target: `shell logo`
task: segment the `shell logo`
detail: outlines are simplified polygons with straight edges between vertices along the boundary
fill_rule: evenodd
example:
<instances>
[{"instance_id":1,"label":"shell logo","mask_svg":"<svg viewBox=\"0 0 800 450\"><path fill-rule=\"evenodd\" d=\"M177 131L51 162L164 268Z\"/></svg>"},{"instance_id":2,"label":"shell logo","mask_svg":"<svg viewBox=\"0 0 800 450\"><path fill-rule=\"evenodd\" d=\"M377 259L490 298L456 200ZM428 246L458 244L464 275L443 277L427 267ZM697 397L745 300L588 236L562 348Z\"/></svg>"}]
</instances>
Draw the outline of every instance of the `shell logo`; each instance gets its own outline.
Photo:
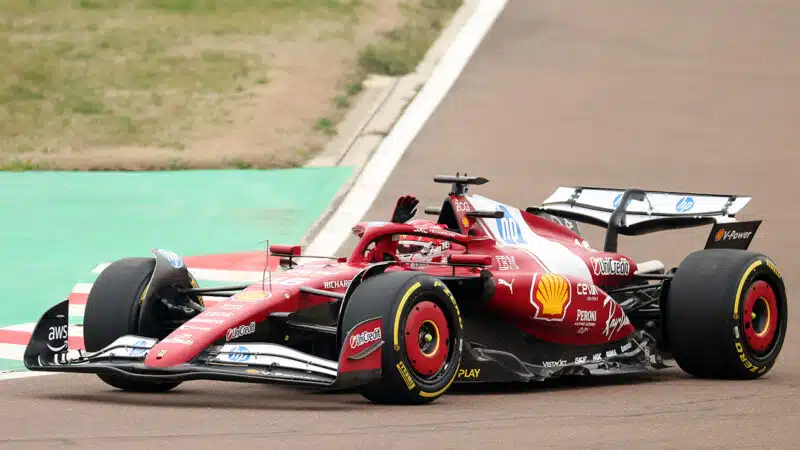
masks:
<instances>
[{"instance_id":1,"label":"shell logo","mask_svg":"<svg viewBox=\"0 0 800 450\"><path fill-rule=\"evenodd\" d=\"M725 230L723 229L719 229L715 236L715 241L718 242L723 239L723 238L725 234Z\"/></svg>"},{"instance_id":2,"label":"shell logo","mask_svg":"<svg viewBox=\"0 0 800 450\"><path fill-rule=\"evenodd\" d=\"M461 218L461 220L463 227L468 228L470 227L470 223L469 219L465 216Z\"/></svg>"},{"instance_id":3,"label":"shell logo","mask_svg":"<svg viewBox=\"0 0 800 450\"><path fill-rule=\"evenodd\" d=\"M567 310L571 302L571 286L569 280L560 275L554 274L543 274L534 283L531 299L531 304L537 309L534 318L543 320L554 321L563 321Z\"/></svg>"}]
</instances>

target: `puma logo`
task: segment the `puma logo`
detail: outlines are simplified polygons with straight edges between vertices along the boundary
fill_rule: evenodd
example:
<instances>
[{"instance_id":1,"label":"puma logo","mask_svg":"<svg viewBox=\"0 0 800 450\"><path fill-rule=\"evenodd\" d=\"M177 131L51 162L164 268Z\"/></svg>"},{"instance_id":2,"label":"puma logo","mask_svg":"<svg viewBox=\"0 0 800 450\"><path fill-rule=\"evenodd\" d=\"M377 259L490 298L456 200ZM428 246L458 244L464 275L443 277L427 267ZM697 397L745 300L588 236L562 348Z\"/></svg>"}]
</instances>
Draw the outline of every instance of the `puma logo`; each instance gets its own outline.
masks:
<instances>
[{"instance_id":1,"label":"puma logo","mask_svg":"<svg viewBox=\"0 0 800 450\"><path fill-rule=\"evenodd\" d=\"M516 279L512 279L511 283L510 283L503 279L498 279L498 284L503 285L508 287L510 291L510 294L513 295L513 284L515 280Z\"/></svg>"}]
</instances>

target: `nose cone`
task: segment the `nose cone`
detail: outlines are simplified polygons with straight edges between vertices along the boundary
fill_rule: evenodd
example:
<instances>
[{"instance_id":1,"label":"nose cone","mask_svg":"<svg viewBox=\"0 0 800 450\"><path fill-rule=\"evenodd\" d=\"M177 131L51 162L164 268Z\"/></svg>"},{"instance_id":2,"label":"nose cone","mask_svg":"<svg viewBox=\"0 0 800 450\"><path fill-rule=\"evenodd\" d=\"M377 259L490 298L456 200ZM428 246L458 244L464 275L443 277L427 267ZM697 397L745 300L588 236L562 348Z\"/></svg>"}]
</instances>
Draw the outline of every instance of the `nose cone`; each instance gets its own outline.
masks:
<instances>
[{"instance_id":1,"label":"nose cone","mask_svg":"<svg viewBox=\"0 0 800 450\"><path fill-rule=\"evenodd\" d=\"M220 302L212 307L205 310L179 327L164 339L157 343L149 352L145 360L145 365L152 367L171 367L189 362L200 353L218 340L225 339L229 330L237 330L242 326L248 326L253 322L262 322L268 314L282 306L281 302L291 297L289 291L275 290L271 293L259 290L245 290L225 301Z\"/></svg>"}]
</instances>

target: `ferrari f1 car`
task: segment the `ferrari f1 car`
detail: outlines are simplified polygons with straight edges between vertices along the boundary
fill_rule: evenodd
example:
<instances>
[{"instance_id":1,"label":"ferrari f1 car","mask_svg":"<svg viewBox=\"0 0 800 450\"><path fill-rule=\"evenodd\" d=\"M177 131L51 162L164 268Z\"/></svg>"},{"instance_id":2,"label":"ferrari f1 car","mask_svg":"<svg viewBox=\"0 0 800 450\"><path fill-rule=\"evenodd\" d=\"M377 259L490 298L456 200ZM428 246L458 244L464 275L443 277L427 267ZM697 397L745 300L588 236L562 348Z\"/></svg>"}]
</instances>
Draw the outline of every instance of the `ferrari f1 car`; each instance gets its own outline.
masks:
<instances>
[{"instance_id":1,"label":"ferrari f1 car","mask_svg":"<svg viewBox=\"0 0 800 450\"><path fill-rule=\"evenodd\" d=\"M68 349L68 301L55 305L42 316L25 351L24 362L29 370L94 373L112 387L130 391L167 391L186 381L200 379L297 385L331 389L351 388L376 403L419 404L436 400L455 383L524 382L566 376L634 373L664 369L672 359L686 372L697 377L756 379L772 369L784 341L787 323L787 300L781 272L770 258L747 250L761 221L740 222L734 218L751 197L560 186L542 205L521 209L466 192L487 179L457 175L433 179L452 186L441 208L426 209L436 220L415 220L417 199L401 196L390 222L361 222L353 230L360 237L350 257L303 256L300 246L270 245L267 251L280 258L283 270L264 274L263 280L247 285L208 288L199 287L178 254L154 249L154 258L127 258L112 263L99 275L88 296L83 325L84 349ZM706 247L687 256L678 267L667 270L659 260L636 261L617 251L618 235L633 235L712 224ZM582 237L578 222L606 228L603 250L593 248Z\"/></svg>"}]
</instances>

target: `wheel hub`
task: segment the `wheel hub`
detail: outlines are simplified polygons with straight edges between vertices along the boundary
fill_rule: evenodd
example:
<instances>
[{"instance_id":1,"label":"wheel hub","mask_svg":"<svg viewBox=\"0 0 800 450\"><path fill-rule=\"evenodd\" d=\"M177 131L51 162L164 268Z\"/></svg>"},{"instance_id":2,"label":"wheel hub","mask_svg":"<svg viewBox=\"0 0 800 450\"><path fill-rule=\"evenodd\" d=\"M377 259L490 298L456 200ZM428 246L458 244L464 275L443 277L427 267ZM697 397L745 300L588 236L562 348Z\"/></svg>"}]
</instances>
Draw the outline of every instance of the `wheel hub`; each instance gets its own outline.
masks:
<instances>
[{"instance_id":1,"label":"wheel hub","mask_svg":"<svg viewBox=\"0 0 800 450\"><path fill-rule=\"evenodd\" d=\"M449 327L445 315L439 306L430 301L422 301L413 306L409 313L405 326L404 332L406 345L405 350L412 370L423 378L429 378L434 376L444 367L449 351Z\"/></svg>"},{"instance_id":2,"label":"wheel hub","mask_svg":"<svg viewBox=\"0 0 800 450\"><path fill-rule=\"evenodd\" d=\"M753 283L749 289L744 303L743 328L746 343L756 355L763 355L770 351L777 335L779 314L777 306L777 297L771 286L766 281L760 280Z\"/></svg>"}]
</instances>

